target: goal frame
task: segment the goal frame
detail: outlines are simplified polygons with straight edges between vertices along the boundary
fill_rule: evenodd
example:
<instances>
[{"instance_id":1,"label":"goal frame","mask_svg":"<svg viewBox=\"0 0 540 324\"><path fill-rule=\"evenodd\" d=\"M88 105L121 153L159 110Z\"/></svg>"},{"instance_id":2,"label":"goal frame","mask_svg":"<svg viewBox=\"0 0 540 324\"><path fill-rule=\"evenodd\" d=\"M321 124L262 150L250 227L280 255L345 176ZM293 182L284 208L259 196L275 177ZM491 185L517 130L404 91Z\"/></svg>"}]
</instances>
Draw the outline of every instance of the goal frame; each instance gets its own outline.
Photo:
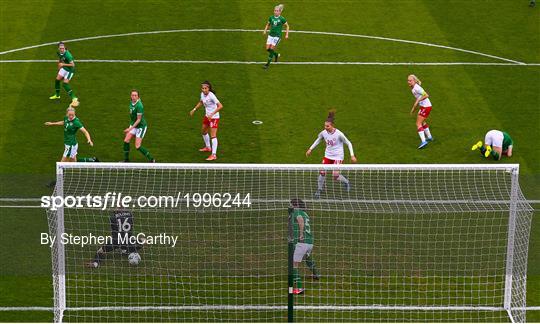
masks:
<instances>
[{"instance_id":1,"label":"goal frame","mask_svg":"<svg viewBox=\"0 0 540 324\"><path fill-rule=\"evenodd\" d=\"M54 195L64 197L64 170L69 169L135 169L220 170L269 170L276 171L299 170L306 171L359 170L382 171L386 170L399 171L441 171L492 170L504 171L511 174L511 181L508 222L504 293L504 303L500 307L484 306L390 306L378 305L332 306L331 310L468 310L505 311L508 315L510 321L515 322L512 310L513 289L516 228L516 220L520 195L519 180L519 164L364 164L332 165L310 164L209 164L187 163L78 163L56 162L56 185ZM175 307L168 306L158 307L154 306L133 308L121 307L75 307L71 308L66 304L65 249L63 244L56 244L52 249L52 270L54 294L54 322L62 322L65 310L88 310L92 309L109 310L120 310L124 309L145 311L150 310L162 310L175 309ZM64 231L64 206L59 206L56 212L56 232L58 238ZM282 309L291 313L295 309L308 310L318 306L294 306L284 304L283 306L265 306L261 305L261 309ZM247 306L247 309L258 309L257 306ZM234 305L223 309L238 309ZM203 309L198 306L193 306L193 309ZM292 320L292 314L289 315Z\"/></svg>"}]
</instances>

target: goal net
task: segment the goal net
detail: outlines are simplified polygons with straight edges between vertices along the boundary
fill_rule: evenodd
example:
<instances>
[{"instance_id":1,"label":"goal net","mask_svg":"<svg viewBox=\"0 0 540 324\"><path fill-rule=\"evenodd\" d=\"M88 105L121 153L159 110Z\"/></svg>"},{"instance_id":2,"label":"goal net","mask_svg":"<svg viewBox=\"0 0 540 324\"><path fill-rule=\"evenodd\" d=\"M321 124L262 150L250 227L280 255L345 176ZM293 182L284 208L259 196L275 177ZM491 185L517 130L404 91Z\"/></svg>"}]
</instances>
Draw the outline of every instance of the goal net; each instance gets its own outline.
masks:
<instances>
[{"instance_id":1,"label":"goal net","mask_svg":"<svg viewBox=\"0 0 540 324\"><path fill-rule=\"evenodd\" d=\"M293 312L295 321L358 322L396 321L443 322L459 321L526 322L526 276L529 233L533 210L524 198L518 184L518 165L303 165L58 163L55 199L63 199L64 205L48 209L49 235L57 238L52 246L55 321L120 322L287 321L289 312ZM297 267L295 283L305 290L295 297L293 307L288 307L288 209L291 199L302 199L313 241L313 249ZM125 231L127 237L144 238L133 243L100 241ZM128 195L132 199L125 207L117 204Z\"/></svg>"}]
</instances>

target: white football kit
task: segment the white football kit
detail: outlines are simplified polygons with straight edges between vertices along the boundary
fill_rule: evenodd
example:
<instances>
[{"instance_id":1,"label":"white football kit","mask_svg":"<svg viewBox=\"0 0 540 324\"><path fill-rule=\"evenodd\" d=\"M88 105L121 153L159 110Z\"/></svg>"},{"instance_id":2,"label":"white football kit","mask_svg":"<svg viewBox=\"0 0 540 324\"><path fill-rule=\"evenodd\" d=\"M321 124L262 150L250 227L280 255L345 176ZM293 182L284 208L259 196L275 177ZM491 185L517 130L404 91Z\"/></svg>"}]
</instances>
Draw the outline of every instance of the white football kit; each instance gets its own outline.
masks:
<instances>
[{"instance_id":1,"label":"white football kit","mask_svg":"<svg viewBox=\"0 0 540 324\"><path fill-rule=\"evenodd\" d=\"M328 131L324 130L319 133L317 138L310 148L312 151L323 139L326 143L325 158L333 160L344 160L344 151L343 144L347 144L351 156L354 156L354 153L352 144L342 132L336 128L333 133L329 133Z\"/></svg>"},{"instance_id":2,"label":"white football kit","mask_svg":"<svg viewBox=\"0 0 540 324\"><path fill-rule=\"evenodd\" d=\"M217 109L217 106L220 102L217 98L213 92L209 92L208 95L204 95L203 91L202 93L201 91L200 100L203 104L205 108L206 114L207 117ZM212 116L212 119L220 119L219 112Z\"/></svg>"}]
</instances>

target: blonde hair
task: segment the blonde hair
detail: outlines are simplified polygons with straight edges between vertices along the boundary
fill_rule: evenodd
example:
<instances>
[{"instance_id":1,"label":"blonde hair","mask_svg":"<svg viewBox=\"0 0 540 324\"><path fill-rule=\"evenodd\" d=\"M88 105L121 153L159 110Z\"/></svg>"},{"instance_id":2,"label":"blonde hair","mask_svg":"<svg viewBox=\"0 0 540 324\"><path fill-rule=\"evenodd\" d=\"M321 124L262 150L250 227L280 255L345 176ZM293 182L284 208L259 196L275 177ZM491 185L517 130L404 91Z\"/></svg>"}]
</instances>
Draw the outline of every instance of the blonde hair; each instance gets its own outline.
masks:
<instances>
[{"instance_id":1,"label":"blonde hair","mask_svg":"<svg viewBox=\"0 0 540 324\"><path fill-rule=\"evenodd\" d=\"M282 12L284 8L284 5L282 4L278 4L280 5L275 6L274 10L275 9L279 10L279 12Z\"/></svg>"},{"instance_id":2,"label":"blonde hair","mask_svg":"<svg viewBox=\"0 0 540 324\"><path fill-rule=\"evenodd\" d=\"M412 80L416 81L414 82L416 83L420 85L421 85L422 82L421 81L416 75L412 74L408 76L414 79Z\"/></svg>"},{"instance_id":3,"label":"blonde hair","mask_svg":"<svg viewBox=\"0 0 540 324\"><path fill-rule=\"evenodd\" d=\"M70 106L66 109L66 113L70 112L74 112L74 113L76 112L75 108L71 106L71 103Z\"/></svg>"}]
</instances>

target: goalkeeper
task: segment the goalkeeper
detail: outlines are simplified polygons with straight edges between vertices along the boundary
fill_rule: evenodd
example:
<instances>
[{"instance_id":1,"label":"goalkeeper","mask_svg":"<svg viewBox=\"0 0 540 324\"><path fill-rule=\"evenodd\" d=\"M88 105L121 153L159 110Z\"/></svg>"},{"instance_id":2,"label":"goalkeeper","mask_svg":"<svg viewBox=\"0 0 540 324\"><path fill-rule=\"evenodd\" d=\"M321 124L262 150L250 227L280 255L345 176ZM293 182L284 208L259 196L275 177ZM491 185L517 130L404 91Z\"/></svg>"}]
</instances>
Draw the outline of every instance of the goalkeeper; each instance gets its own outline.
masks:
<instances>
[{"instance_id":1,"label":"goalkeeper","mask_svg":"<svg viewBox=\"0 0 540 324\"><path fill-rule=\"evenodd\" d=\"M299 266L304 259L307 266L312 273L312 279L319 280L320 276L316 268L314 259L311 255L314 239L310 224L310 216L305 212L306 206L305 202L300 199L292 199L290 203L289 214L292 220L293 226L295 248L293 256L293 278L296 288L292 290L295 295L302 294L304 290L299 270Z\"/></svg>"},{"instance_id":2,"label":"goalkeeper","mask_svg":"<svg viewBox=\"0 0 540 324\"><path fill-rule=\"evenodd\" d=\"M125 242L135 241L133 234L133 215L130 211L124 210L115 210L110 218L111 238L112 243L106 244L100 247L97 251L93 259L86 264L87 267L94 268L99 267L104 259L105 259L107 254L116 250L120 252L124 255L128 255L133 252L137 252L142 249L144 242L139 242L135 244L126 244Z\"/></svg>"},{"instance_id":3,"label":"goalkeeper","mask_svg":"<svg viewBox=\"0 0 540 324\"><path fill-rule=\"evenodd\" d=\"M509 157L513 156L512 155L513 147L513 141L509 134L505 132L497 130L491 130L486 133L485 138L485 142L482 146L482 141L478 141L476 144L472 146L471 150L480 150L480 153L486 158L492 156L494 160L500 160L504 154Z\"/></svg>"}]
</instances>

